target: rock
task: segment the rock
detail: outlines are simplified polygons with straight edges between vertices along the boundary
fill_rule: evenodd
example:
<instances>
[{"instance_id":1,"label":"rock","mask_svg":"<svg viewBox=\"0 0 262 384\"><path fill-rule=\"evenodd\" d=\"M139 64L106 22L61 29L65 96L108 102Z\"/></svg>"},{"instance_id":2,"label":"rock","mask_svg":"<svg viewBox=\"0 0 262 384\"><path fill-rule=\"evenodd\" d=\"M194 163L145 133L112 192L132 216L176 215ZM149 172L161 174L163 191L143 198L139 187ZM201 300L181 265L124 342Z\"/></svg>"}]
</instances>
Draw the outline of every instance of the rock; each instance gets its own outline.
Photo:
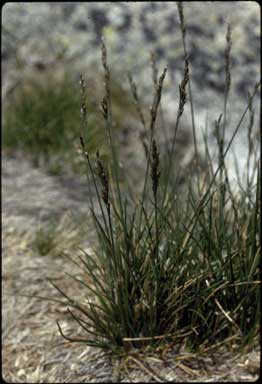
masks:
<instances>
[{"instance_id":1,"label":"rock","mask_svg":"<svg viewBox=\"0 0 262 384\"><path fill-rule=\"evenodd\" d=\"M167 64L169 69L163 92L167 96L163 103L168 117L172 119L178 98L178 85L182 78L184 56L177 8L175 2L129 2L109 3L77 3L6 3L3 9L3 36L2 40L5 62L4 79L8 78L9 69L15 67L15 62L23 57L23 49L27 51L25 65L34 57L34 62L41 64L60 56L62 64L72 66L72 58L77 73L78 63L84 64L88 70L92 66L102 69L100 58L100 36L104 34L108 49L108 61L112 72L120 78L125 79L126 71L130 69L139 85L139 89L145 102L150 104L153 90L149 60L151 49L156 52L158 66L160 70ZM184 14L187 27L187 43L192 65L191 70L193 95L197 125L197 136L200 147L202 142L202 128L204 127L207 110L210 116L209 125L223 112L225 35L228 22L232 22L233 29L232 36L233 43L231 52L232 60L232 67L231 71L232 83L230 98L233 102L228 113L232 119L227 130L229 139L246 105L247 91L251 91L259 76L260 28L258 6L257 2L242 2L240 7L236 7L235 2L184 2ZM244 168L243 157L239 164L240 168ZM242 133L243 141L245 147L246 136ZM128 82L123 81L123 86L128 88ZM190 123L190 111L188 111L188 120ZM22 67L18 69L22 74ZM257 119L254 126L258 126ZM246 129L243 125L242 132Z\"/></svg>"}]
</instances>

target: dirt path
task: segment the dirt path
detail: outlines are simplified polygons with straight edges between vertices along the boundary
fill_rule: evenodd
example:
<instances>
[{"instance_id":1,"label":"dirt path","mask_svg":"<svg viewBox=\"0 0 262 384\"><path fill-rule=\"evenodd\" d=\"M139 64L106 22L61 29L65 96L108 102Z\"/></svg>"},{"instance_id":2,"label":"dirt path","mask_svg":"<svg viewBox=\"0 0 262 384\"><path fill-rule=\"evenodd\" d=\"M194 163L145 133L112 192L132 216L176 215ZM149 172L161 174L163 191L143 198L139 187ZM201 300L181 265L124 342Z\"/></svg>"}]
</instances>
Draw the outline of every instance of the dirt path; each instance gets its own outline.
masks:
<instances>
[{"instance_id":1,"label":"dirt path","mask_svg":"<svg viewBox=\"0 0 262 384\"><path fill-rule=\"evenodd\" d=\"M78 233L70 215L70 210L78 217L86 212L87 206L85 202L87 191L85 179L48 176L42 169L34 169L28 160L22 157L8 157L3 153L2 160L2 264L3 269L2 282L2 303L3 331L2 336L3 378L8 382L70 382L157 381L254 381L257 377L259 368L259 350L252 351L242 356L225 351L194 360L192 355L172 348L161 357L148 354L141 356L137 353L122 361L122 365L111 364L109 358L95 349L81 345L60 344L63 342L58 332L55 320L59 319L65 332L76 335L79 331L78 327L69 319L66 310L50 301L40 301L35 298L21 297L16 294L23 294L47 296L54 298L58 295L55 290L46 280L47 276L56 280L60 287L65 289L69 295L74 296L81 293L80 288L72 285L72 281L64 277L64 272L79 272L58 252L41 256L31 245L38 225L45 225L54 214L60 221L57 232L58 242L56 251L65 250L75 253L74 248L77 240L85 248L90 246L85 236L81 235L81 242ZM183 360L177 360L178 356L184 356Z\"/></svg>"}]
</instances>

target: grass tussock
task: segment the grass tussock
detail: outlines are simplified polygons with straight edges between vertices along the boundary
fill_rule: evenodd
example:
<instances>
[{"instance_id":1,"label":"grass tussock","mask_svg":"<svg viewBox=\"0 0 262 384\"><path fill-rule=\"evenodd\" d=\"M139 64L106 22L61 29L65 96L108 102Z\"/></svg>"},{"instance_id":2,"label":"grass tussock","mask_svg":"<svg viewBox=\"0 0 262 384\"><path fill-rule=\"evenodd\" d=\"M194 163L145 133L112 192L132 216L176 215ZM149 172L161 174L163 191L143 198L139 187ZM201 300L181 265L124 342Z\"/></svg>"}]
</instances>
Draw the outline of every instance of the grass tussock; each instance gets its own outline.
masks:
<instances>
[{"instance_id":1,"label":"grass tussock","mask_svg":"<svg viewBox=\"0 0 262 384\"><path fill-rule=\"evenodd\" d=\"M41 256L52 255L52 257L60 257L64 251L73 250L79 245L79 243L83 238L84 230L80 231L77 223L74 218L70 217L68 214L64 214L61 218L51 217L43 223L38 225L31 240L31 246L34 251ZM82 222L86 219L79 214L78 219Z\"/></svg>"},{"instance_id":2,"label":"grass tussock","mask_svg":"<svg viewBox=\"0 0 262 384\"><path fill-rule=\"evenodd\" d=\"M49 171L54 174L61 173L66 163L75 171L83 173L84 169L82 158L77 152L79 137L79 106L83 101L83 95L79 94L78 82L71 72L54 70L54 72L47 68L44 72L33 71L32 75L26 75L8 94L4 102L4 114L2 135L3 147L10 152L19 150L30 155L36 166L43 165L47 166ZM99 127L101 126L99 110L99 104L93 99L100 97L99 90L93 83L90 75L88 95L85 95L85 102L89 117L88 144L88 152L95 153L97 147L103 148L104 157L108 155L105 137L103 132ZM115 79L112 83L112 101L116 108L116 123L120 127L126 115L133 114L132 104L130 108L129 97Z\"/></svg>"},{"instance_id":3,"label":"grass tussock","mask_svg":"<svg viewBox=\"0 0 262 384\"><path fill-rule=\"evenodd\" d=\"M66 334L61 323L57 322L60 333L67 341L84 343L91 346L112 350L180 340L185 339L187 347L205 350L224 343L233 343L241 346L254 343L258 334L260 315L260 249L259 237L261 233L260 220L260 193L261 175L257 156L252 179L248 178L248 185L233 192L228 177L225 158L240 127L247 129L249 141L248 165L254 148L252 144L252 130L254 117L252 103L259 89L259 82L255 85L229 141L225 143L225 131L227 127L227 101L230 95L230 49L232 44L231 29L227 29L225 47L225 97L223 114L215 121L218 165L216 169L210 160L210 151L206 140L204 159L208 167L203 171L198 167L199 155L195 139L195 157L196 172L194 177L189 178L182 194L176 185L178 166L174 161L177 131L180 127L180 120L189 96L191 107L193 136L196 137L193 102L190 84L190 61L186 45L186 28L182 3L178 4L185 58L185 66L183 78L179 87L179 98L175 128L167 150L168 156L161 155L156 137L156 119L161 108L161 99L167 68L158 77L158 71L154 71L154 95L148 122L145 117L135 82L129 73L129 80L135 106L143 128L140 138L145 149L145 176L142 194L138 197L121 190L119 156L115 140L114 109L112 103L111 74L107 59L107 48L102 40L102 65L104 73L104 96L101 103L103 122L110 150L110 162L104 162L100 149L94 154L88 148L88 133L92 122L86 106L87 84L83 75L80 82L82 130L80 144L87 168L88 185L94 184L99 211L95 211L94 197L90 193L90 210L97 235L97 247L92 255L83 250L80 257L71 259L88 278L82 279L76 276L69 276L86 289L86 297L71 298L54 281L50 281L61 295L61 304L67 306L69 314L82 329L82 337ZM249 112L250 116L248 128L243 126L243 119ZM61 141L61 131L58 135Z\"/></svg>"}]
</instances>

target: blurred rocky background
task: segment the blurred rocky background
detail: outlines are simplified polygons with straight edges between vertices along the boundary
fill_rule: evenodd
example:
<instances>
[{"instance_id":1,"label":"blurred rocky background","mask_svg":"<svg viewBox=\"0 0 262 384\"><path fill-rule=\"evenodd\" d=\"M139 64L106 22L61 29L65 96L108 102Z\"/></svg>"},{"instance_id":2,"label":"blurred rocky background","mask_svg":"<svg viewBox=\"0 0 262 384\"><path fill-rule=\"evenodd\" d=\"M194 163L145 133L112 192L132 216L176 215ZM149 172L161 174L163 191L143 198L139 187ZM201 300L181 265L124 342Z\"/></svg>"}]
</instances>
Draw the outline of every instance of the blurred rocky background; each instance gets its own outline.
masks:
<instances>
[{"instance_id":1,"label":"blurred rocky background","mask_svg":"<svg viewBox=\"0 0 262 384\"><path fill-rule=\"evenodd\" d=\"M160 73L167 64L168 74L165 84L162 105L168 121L172 123L175 119L179 92L178 87L183 74L184 56L176 2L53 2L21 3L6 3L2 10L2 94L4 98L29 75L42 73L48 70L56 74L56 79L64 71L71 70L77 82L80 71L93 80L102 72L100 47L101 43L101 36L104 36L108 50L108 59L113 76L118 80L123 88L129 90L127 75L128 69L132 73L144 102L150 104L153 93L153 85L150 64L150 53L154 52ZM225 74L224 54L227 23L232 23L232 36L231 65L232 86L229 102L229 116L227 138L231 135L247 102L247 92L251 92L260 75L260 8L257 2L244 1L224 2L184 2L184 13L187 30L187 39L191 65L192 87L197 125L197 137L200 147L203 147L202 131L207 123L210 143L216 145L213 135L214 121L223 111L223 101ZM245 155L247 135L246 131L247 121L244 122L233 147L240 166L244 166L241 162ZM190 125L190 109L188 105L185 110L185 126ZM255 118L255 132L258 132L259 121ZM254 107L258 116L258 97ZM94 82L93 89L98 86Z\"/></svg>"}]
</instances>

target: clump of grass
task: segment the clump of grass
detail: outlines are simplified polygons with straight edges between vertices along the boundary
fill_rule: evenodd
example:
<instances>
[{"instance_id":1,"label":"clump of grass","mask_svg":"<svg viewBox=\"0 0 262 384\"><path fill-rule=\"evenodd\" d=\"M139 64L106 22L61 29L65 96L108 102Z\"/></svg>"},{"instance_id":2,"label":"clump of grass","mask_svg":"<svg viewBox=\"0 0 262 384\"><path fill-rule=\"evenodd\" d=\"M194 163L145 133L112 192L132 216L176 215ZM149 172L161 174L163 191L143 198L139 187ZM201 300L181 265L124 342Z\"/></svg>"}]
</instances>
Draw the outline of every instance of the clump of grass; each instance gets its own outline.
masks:
<instances>
[{"instance_id":1,"label":"clump of grass","mask_svg":"<svg viewBox=\"0 0 262 384\"><path fill-rule=\"evenodd\" d=\"M70 149L72 155L72 144L76 130L76 119L78 119L79 96L74 90L73 82L68 75L61 81L56 82L52 75L47 74L42 82L40 76L36 76L26 80L19 85L11 94L5 102L3 133L3 143L4 147L12 149L19 149L32 154L33 161L37 166L43 160L48 164L50 157Z\"/></svg>"},{"instance_id":2,"label":"clump of grass","mask_svg":"<svg viewBox=\"0 0 262 384\"><path fill-rule=\"evenodd\" d=\"M147 142L143 136L145 147L145 178L142 196L136 199L121 191L119 177L119 160L114 137L114 111L112 107L111 80L105 45L102 41L102 63L104 71L104 96L101 106L111 152L111 162L104 163L98 150L95 156L88 151L83 129L88 129L88 113L82 114L83 133L79 139L88 170L88 181L94 183L99 212L94 211L94 201L90 195L90 209L98 238L97 247L92 255L84 251L78 259L71 260L89 276L85 281L72 275L72 279L85 287L89 298L87 303L81 297L77 299L69 297L56 283L50 281L63 297L61 303L69 307L68 311L83 332L82 338L65 334L61 325L57 322L60 333L69 342L84 342L88 345L111 350L122 348L137 347L147 344L156 345L161 342L176 341L184 338L188 347L205 351L225 343L234 343L241 346L253 343L258 332L260 315L260 277L259 272L260 252L259 235L261 231L259 218L260 210L260 170L257 162L256 167L257 180L250 194L241 188L233 194L228 178L224 160L247 112L252 110L252 101L260 88L258 82L249 98L248 103L227 145L221 145L221 118L217 119L218 166L215 170L209 162L210 158L207 142L205 157L209 166L203 174L197 173L197 178L189 179L184 194L177 194L177 186L169 181L175 178L177 164L173 162L177 132L186 102L190 75L188 59L185 55L185 69L180 88L177 118L167 164L162 161L155 135L155 125L166 73L166 68L156 82L155 91L148 124L145 120L133 80L129 77L133 95L143 127L148 130ZM179 4L182 33L185 39L185 24L181 6ZM230 85L228 72L226 79L226 98L228 98ZM225 118L227 106L225 101L223 126L226 130ZM230 49L226 49L226 55L229 62ZM248 128L249 136L252 125L250 120ZM87 110L82 102L82 111ZM229 36L226 43L231 44Z\"/></svg>"},{"instance_id":3,"label":"clump of grass","mask_svg":"<svg viewBox=\"0 0 262 384\"><path fill-rule=\"evenodd\" d=\"M8 96L4 103L4 113L2 137L4 148L10 151L19 150L29 154L36 166L43 164L48 166L49 171L53 174L59 174L67 163L74 171L83 173L82 157L76 155L78 146L79 130L79 107L85 96L89 116L88 147L89 152L95 152L97 147L103 148L104 155L107 156L104 133L100 128L96 105L92 102L97 93L90 86L88 95L79 95L77 82L70 71L60 75L47 69L44 73L35 73L31 76L26 76ZM132 106L128 111L127 104L128 97L125 92L116 81L112 81L112 90L113 104L117 106L116 122L120 126L124 116L123 110L126 108L126 112L132 114Z\"/></svg>"},{"instance_id":4,"label":"clump of grass","mask_svg":"<svg viewBox=\"0 0 262 384\"><path fill-rule=\"evenodd\" d=\"M49 226L41 227L36 231L34 240L33 240L32 244L32 248L38 252L41 256L46 256L46 255L51 253L55 249L56 245L56 236L55 229L53 225L47 225Z\"/></svg>"},{"instance_id":5,"label":"clump of grass","mask_svg":"<svg viewBox=\"0 0 262 384\"><path fill-rule=\"evenodd\" d=\"M51 217L40 223L39 223L32 240L31 245L32 250L42 256L50 255L55 257L59 256L66 251L68 251L76 248L83 237L84 229L80 230L79 226L77 222L74 217L65 213L61 218ZM81 214L78 218L82 224L85 223L87 224L85 218Z\"/></svg>"}]
</instances>

